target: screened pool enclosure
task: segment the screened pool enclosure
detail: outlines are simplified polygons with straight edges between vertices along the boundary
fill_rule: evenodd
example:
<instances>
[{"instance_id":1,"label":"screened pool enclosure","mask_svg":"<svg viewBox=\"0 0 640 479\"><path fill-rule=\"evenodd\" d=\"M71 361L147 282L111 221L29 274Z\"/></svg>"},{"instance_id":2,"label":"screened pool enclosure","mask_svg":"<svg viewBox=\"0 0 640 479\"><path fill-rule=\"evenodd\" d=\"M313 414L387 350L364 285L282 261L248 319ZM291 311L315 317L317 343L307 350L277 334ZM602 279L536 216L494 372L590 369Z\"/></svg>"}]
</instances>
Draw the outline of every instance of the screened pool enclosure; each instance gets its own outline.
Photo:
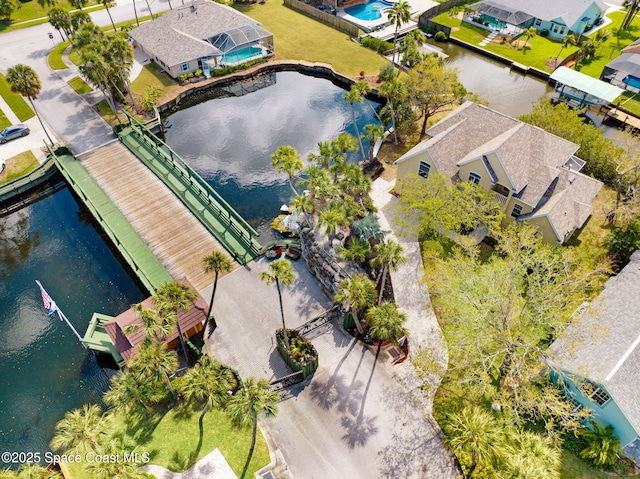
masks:
<instances>
[{"instance_id":1,"label":"screened pool enclosure","mask_svg":"<svg viewBox=\"0 0 640 479\"><path fill-rule=\"evenodd\" d=\"M254 24L245 25L225 31L210 38L208 40L216 49L220 51L221 55L207 61L208 64L213 68L221 66L230 66L237 65L258 58L264 57L273 54L273 35L269 32Z\"/></svg>"}]
</instances>

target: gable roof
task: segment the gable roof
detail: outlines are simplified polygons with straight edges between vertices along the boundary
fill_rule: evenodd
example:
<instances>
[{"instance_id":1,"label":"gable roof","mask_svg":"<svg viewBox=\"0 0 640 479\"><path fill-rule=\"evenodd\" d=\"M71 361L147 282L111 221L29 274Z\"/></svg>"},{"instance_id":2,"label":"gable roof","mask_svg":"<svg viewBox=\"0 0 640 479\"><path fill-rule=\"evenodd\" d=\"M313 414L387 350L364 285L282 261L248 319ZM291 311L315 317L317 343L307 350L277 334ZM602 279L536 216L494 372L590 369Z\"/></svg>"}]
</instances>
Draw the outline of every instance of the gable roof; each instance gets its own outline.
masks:
<instances>
[{"instance_id":1,"label":"gable roof","mask_svg":"<svg viewBox=\"0 0 640 479\"><path fill-rule=\"evenodd\" d=\"M137 353L137 349L144 338L144 328L142 322L135 312L133 307L104 324L105 329L115 345L125 362L129 362ZM207 310L207 303L199 293L193 303L192 308L188 311L178 310L178 318L182 332L186 332L190 330L198 324L203 322L205 318ZM167 345L179 336L176 329L169 335L158 338ZM126 334L122 331L130 324L134 324L138 326L138 330L132 333ZM141 302L142 307L156 309L150 297ZM190 287L190 289L195 290L192 284L184 277L180 282Z\"/></svg>"},{"instance_id":2,"label":"gable roof","mask_svg":"<svg viewBox=\"0 0 640 479\"><path fill-rule=\"evenodd\" d=\"M146 50L153 54L170 66L205 56L211 56L222 55L221 51L205 40L231 30L251 25L257 26L258 22L228 6L207 0L198 0L175 8L152 21L146 22L129 32L130 36Z\"/></svg>"},{"instance_id":3,"label":"gable roof","mask_svg":"<svg viewBox=\"0 0 640 479\"><path fill-rule=\"evenodd\" d=\"M506 15L509 19L500 17L499 19L515 25L519 25L532 17L547 21L554 21L559 24L563 23L570 28L583 17L587 9L594 3L603 12L607 10L606 5L600 0L537 0L533 1L529 0L495 0L480 2L471 6L472 9L477 10L476 6L487 5L497 12L503 11L502 17Z\"/></svg>"},{"instance_id":4,"label":"gable roof","mask_svg":"<svg viewBox=\"0 0 640 479\"><path fill-rule=\"evenodd\" d=\"M623 53L618 57L613 60L606 65L606 68L626 73L633 76L640 78L640 53L640 45L637 45L638 52L629 52Z\"/></svg>"},{"instance_id":5,"label":"gable roof","mask_svg":"<svg viewBox=\"0 0 640 479\"><path fill-rule=\"evenodd\" d=\"M640 433L640 356L640 251L636 251L631 257L629 264L616 276L608 280L603 291L581 316L565 330L563 334L548 348L548 356L550 364L563 370L592 380L605 387L636 431Z\"/></svg>"}]
</instances>

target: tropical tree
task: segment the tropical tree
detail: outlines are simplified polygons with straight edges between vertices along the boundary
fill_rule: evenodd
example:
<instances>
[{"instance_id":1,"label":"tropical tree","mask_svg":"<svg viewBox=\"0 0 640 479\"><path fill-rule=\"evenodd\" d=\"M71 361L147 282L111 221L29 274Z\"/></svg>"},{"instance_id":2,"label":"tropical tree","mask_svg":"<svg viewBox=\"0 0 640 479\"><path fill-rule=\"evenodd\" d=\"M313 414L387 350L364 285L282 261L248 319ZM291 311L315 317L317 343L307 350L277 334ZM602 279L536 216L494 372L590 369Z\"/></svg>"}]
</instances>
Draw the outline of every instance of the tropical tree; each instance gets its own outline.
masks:
<instances>
[{"instance_id":1,"label":"tropical tree","mask_svg":"<svg viewBox=\"0 0 640 479\"><path fill-rule=\"evenodd\" d=\"M232 370L208 355L203 355L197 364L188 370L183 379L181 390L187 400L194 399L200 401L204 401L205 404L199 418L199 422L202 432L202 427L204 416L210 408L223 408L227 403L229 399L230 393L237 385L237 380Z\"/></svg>"},{"instance_id":2,"label":"tropical tree","mask_svg":"<svg viewBox=\"0 0 640 479\"><path fill-rule=\"evenodd\" d=\"M592 421L590 428L581 431L581 436L585 438L588 444L587 447L580 451L580 456L584 459L588 459L598 466L605 466L615 464L621 451L620 442L614 431L614 427L609 424L604 426Z\"/></svg>"},{"instance_id":3,"label":"tropical tree","mask_svg":"<svg viewBox=\"0 0 640 479\"><path fill-rule=\"evenodd\" d=\"M472 459L466 476L471 479L479 464L494 462L504 451L504 439L501 427L492 415L477 406L475 406L449 415L443 427L448 444L457 455L467 454Z\"/></svg>"},{"instance_id":4,"label":"tropical tree","mask_svg":"<svg viewBox=\"0 0 640 479\"><path fill-rule=\"evenodd\" d=\"M284 312L282 300L281 285L288 285L293 284L295 277L294 271L289 261L284 259L271 262L267 270L260 273L260 278L268 285L275 283L278 293L281 316L282 321L283 337L284 342L287 349L289 348L289 341L288 334L285 322Z\"/></svg>"},{"instance_id":5,"label":"tropical tree","mask_svg":"<svg viewBox=\"0 0 640 479\"><path fill-rule=\"evenodd\" d=\"M528 47L531 48L531 47L532 46L528 45L528 41L532 39L537 35L537 31L533 25L526 30L524 31L522 35L525 40L525 42L523 46L523 50Z\"/></svg>"},{"instance_id":6,"label":"tropical tree","mask_svg":"<svg viewBox=\"0 0 640 479\"><path fill-rule=\"evenodd\" d=\"M335 294L335 300L343 304L345 308L351 310L356 328L359 334L363 334L364 330L359 319L359 311L372 305L376 297L376 293L375 286L371 280L364 274L357 274L344 280L339 283L340 288Z\"/></svg>"},{"instance_id":7,"label":"tropical tree","mask_svg":"<svg viewBox=\"0 0 640 479\"><path fill-rule=\"evenodd\" d=\"M115 458L118 460L101 460L88 461L86 465L86 469L92 479L149 479L156 477L138 469L141 464L135 460L138 456L134 454L136 446L133 440L124 435L116 435L102 442L96 450L96 458Z\"/></svg>"},{"instance_id":8,"label":"tropical tree","mask_svg":"<svg viewBox=\"0 0 640 479\"><path fill-rule=\"evenodd\" d=\"M111 4L111 0L100 0L103 5L104 5L107 12L114 31L115 32L117 31L115 25L115 24L111 15L109 5Z\"/></svg>"},{"instance_id":9,"label":"tropical tree","mask_svg":"<svg viewBox=\"0 0 640 479\"><path fill-rule=\"evenodd\" d=\"M203 337L206 330L210 319L216 292L219 274L229 272L233 269L233 263L225 254L218 250L214 250L208 255L203 258L204 268L204 272L207 273L214 271L215 275L210 304L208 309L203 328ZM211 318L212 326L213 324L212 330L209 336L211 335L217 326L215 318Z\"/></svg>"},{"instance_id":10,"label":"tropical tree","mask_svg":"<svg viewBox=\"0 0 640 479\"><path fill-rule=\"evenodd\" d=\"M556 61L558 59L563 50L563 49L576 45L577 41L575 35L572 33L568 33L562 40L562 45L560 50L556 57Z\"/></svg>"},{"instance_id":11,"label":"tropical tree","mask_svg":"<svg viewBox=\"0 0 640 479\"><path fill-rule=\"evenodd\" d=\"M419 110L423 121L420 133L420 140L425 135L429 119L434 115L442 112L461 102L468 93L458 78L458 70L450 66L437 55L429 55L409 71L405 83L407 100Z\"/></svg>"},{"instance_id":12,"label":"tropical tree","mask_svg":"<svg viewBox=\"0 0 640 479\"><path fill-rule=\"evenodd\" d=\"M35 106L34 101L41 90L42 86L38 74L30 67L23 64L18 64L7 69L6 79L10 86L12 92L20 94L28 99L52 147L54 144L46 129L38 111Z\"/></svg>"},{"instance_id":13,"label":"tropical tree","mask_svg":"<svg viewBox=\"0 0 640 479\"><path fill-rule=\"evenodd\" d=\"M361 240L357 238L351 238L348 242L346 247L340 247L338 251L346 261L354 261L363 262L370 251L370 247L369 243Z\"/></svg>"},{"instance_id":14,"label":"tropical tree","mask_svg":"<svg viewBox=\"0 0 640 479\"><path fill-rule=\"evenodd\" d=\"M278 393L269 389L269 382L265 379L256 380L250 377L243 381L239 389L229 402L227 409L236 423L241 426L248 426L250 423L252 427L252 440L248 456L245 465L241 474L240 479L244 478L246 474L254 451L257 435L257 421L260 414L268 416L275 416L278 410L277 404L281 398Z\"/></svg>"},{"instance_id":15,"label":"tropical tree","mask_svg":"<svg viewBox=\"0 0 640 479\"><path fill-rule=\"evenodd\" d=\"M17 472L14 476L7 476L10 477L14 477L17 479L62 479L61 474L56 471L50 469L41 465L33 463L23 463ZM3 477L1 471L0 473L0 477Z\"/></svg>"},{"instance_id":16,"label":"tropical tree","mask_svg":"<svg viewBox=\"0 0 640 479\"><path fill-rule=\"evenodd\" d=\"M72 30L71 17L69 12L60 7L56 7L49 10L48 14L49 22L52 26L54 28L58 30L64 43L65 39L62 33L63 31L67 38L71 43L70 34Z\"/></svg>"},{"instance_id":17,"label":"tropical tree","mask_svg":"<svg viewBox=\"0 0 640 479\"><path fill-rule=\"evenodd\" d=\"M553 443L551 438L527 430L507 429L505 436L505 443L502 461L499 466L499 477L513 478L560 479L561 452Z\"/></svg>"},{"instance_id":18,"label":"tropical tree","mask_svg":"<svg viewBox=\"0 0 640 479\"><path fill-rule=\"evenodd\" d=\"M114 35L109 38L104 51L104 55L110 66L110 71L116 78L124 89L128 92L130 102L132 107L136 109L136 103L131 90L129 79L130 68L133 63L133 48L130 43L118 35ZM117 82L110 78L114 86Z\"/></svg>"},{"instance_id":19,"label":"tropical tree","mask_svg":"<svg viewBox=\"0 0 640 479\"><path fill-rule=\"evenodd\" d=\"M628 29L632 21L635 17L637 13L640 8L640 0L629 0L624 2L627 7L627 12L624 18L620 28L617 35L620 35L620 31Z\"/></svg>"},{"instance_id":20,"label":"tropical tree","mask_svg":"<svg viewBox=\"0 0 640 479\"><path fill-rule=\"evenodd\" d=\"M392 344L397 344L400 338L407 336L408 332L404 325L408 318L406 313L399 310L397 303L385 302L380 303L376 306L369 308L366 315L369 326L369 332L370 336L378 341L378 345L376 353L376 359L381 349L383 342L388 341Z\"/></svg>"},{"instance_id":21,"label":"tropical tree","mask_svg":"<svg viewBox=\"0 0 640 479\"><path fill-rule=\"evenodd\" d=\"M382 297L386 282L387 275L389 270L396 271L398 266L406 262L406 258L404 255L404 248L398 243L392 240L388 240L385 242L381 242L374 246L374 248L376 255L371 261L371 266L378 268L383 268L380 289L378 299L378 303L382 302Z\"/></svg>"},{"instance_id":22,"label":"tropical tree","mask_svg":"<svg viewBox=\"0 0 640 479\"><path fill-rule=\"evenodd\" d=\"M100 90L119 123L121 121L118 115L118 109L114 99L110 92L108 72L109 68L107 63L102 55L89 49L84 49L81 54L81 64L78 68L86 79Z\"/></svg>"},{"instance_id":23,"label":"tropical tree","mask_svg":"<svg viewBox=\"0 0 640 479\"><path fill-rule=\"evenodd\" d=\"M318 213L319 219L319 225L324 226L325 230L327 234L335 234L337 227L341 225L346 225L350 222L346 211L342 203L338 201L331 201L328 206L328 207L322 210Z\"/></svg>"},{"instance_id":24,"label":"tropical tree","mask_svg":"<svg viewBox=\"0 0 640 479\"><path fill-rule=\"evenodd\" d=\"M374 157L374 152L376 141L384 139L384 129L382 125L376 124L368 124L364 126L364 130L366 134L366 137L369 142L369 149L367 157L368 161L373 161Z\"/></svg>"},{"instance_id":25,"label":"tropical tree","mask_svg":"<svg viewBox=\"0 0 640 479\"><path fill-rule=\"evenodd\" d=\"M367 158L365 153L356 119L354 103L363 103L365 95L371 91L371 86L366 82L360 81L351 85L350 91L343 94L343 99L350 103L353 123L356 133L356 137L358 141L362 156L364 162Z\"/></svg>"},{"instance_id":26,"label":"tropical tree","mask_svg":"<svg viewBox=\"0 0 640 479\"><path fill-rule=\"evenodd\" d=\"M46 9L48 7L53 7L57 5L57 0L37 0L38 4L44 9Z\"/></svg>"},{"instance_id":27,"label":"tropical tree","mask_svg":"<svg viewBox=\"0 0 640 479\"><path fill-rule=\"evenodd\" d=\"M69 2L73 8L77 9L82 10L83 7L87 5L88 1L89 0L69 0Z\"/></svg>"},{"instance_id":28,"label":"tropical tree","mask_svg":"<svg viewBox=\"0 0 640 479\"><path fill-rule=\"evenodd\" d=\"M73 36L74 43L74 47L80 50L83 49L89 45L91 45L93 50L101 53L103 50L103 45L104 35L101 29L92 22L88 22L79 25Z\"/></svg>"},{"instance_id":29,"label":"tropical tree","mask_svg":"<svg viewBox=\"0 0 640 479\"><path fill-rule=\"evenodd\" d=\"M198 293L190 288L186 285L176 281L161 284L152 297L152 301L158 309L158 312L162 318L170 324L176 329L184 353L185 359L189 364L189 359L188 350L180 324L178 312L181 310L186 312L190 310Z\"/></svg>"},{"instance_id":30,"label":"tropical tree","mask_svg":"<svg viewBox=\"0 0 640 479\"><path fill-rule=\"evenodd\" d=\"M74 33L80 30L83 25L92 23L91 18L87 12L81 10L70 13L70 21L72 26L72 30Z\"/></svg>"},{"instance_id":31,"label":"tropical tree","mask_svg":"<svg viewBox=\"0 0 640 479\"><path fill-rule=\"evenodd\" d=\"M283 145L278 147L275 153L271 155L271 164L275 167L277 171L287 173L290 186L295 196L299 195L293 184L293 179L296 175L297 172L304 168L304 164L295 148L288 145Z\"/></svg>"},{"instance_id":32,"label":"tropical tree","mask_svg":"<svg viewBox=\"0 0 640 479\"><path fill-rule=\"evenodd\" d=\"M109 428L109 421L108 417L104 415L100 407L94 404L85 404L80 408L67 412L62 420L57 423L55 427L55 434L50 444L52 449L65 452L71 454L83 454L97 449L100 443L107 435Z\"/></svg>"},{"instance_id":33,"label":"tropical tree","mask_svg":"<svg viewBox=\"0 0 640 479\"><path fill-rule=\"evenodd\" d=\"M377 214L371 213L358 220L353 221L351 224L352 231L354 235L364 242L368 242L372 239L377 240L382 240L388 232L388 231L381 229L379 222L379 218Z\"/></svg>"},{"instance_id":34,"label":"tropical tree","mask_svg":"<svg viewBox=\"0 0 640 479\"><path fill-rule=\"evenodd\" d=\"M394 143L398 145L398 136L397 132L398 122L397 120L395 103L401 100L405 95L406 91L404 83L397 79L389 81L382 84L378 89L380 94L388 100L388 104L391 116L394 136ZM407 3L402 0L400 2L396 2L394 6L400 3Z\"/></svg>"},{"instance_id":35,"label":"tropical tree","mask_svg":"<svg viewBox=\"0 0 640 479\"><path fill-rule=\"evenodd\" d=\"M388 19L390 24L395 26L394 39L393 45L394 49L392 60L393 63L396 63L396 50L399 30L401 26L409 22L411 15L411 5L405 0L396 1L387 13Z\"/></svg>"},{"instance_id":36,"label":"tropical tree","mask_svg":"<svg viewBox=\"0 0 640 479\"><path fill-rule=\"evenodd\" d=\"M160 382L164 381L174 399L177 395L170 378L168 375L178 369L178 361L176 352L167 350L164 343L154 341L146 337L139 346L137 354L129 361L128 368L132 370L137 371L144 380L151 379Z\"/></svg>"},{"instance_id":37,"label":"tropical tree","mask_svg":"<svg viewBox=\"0 0 640 479\"><path fill-rule=\"evenodd\" d=\"M140 104L143 110L148 113L152 112L156 102L161 95L161 91L160 88L154 85L146 85L143 91L142 98Z\"/></svg>"},{"instance_id":38,"label":"tropical tree","mask_svg":"<svg viewBox=\"0 0 640 479\"><path fill-rule=\"evenodd\" d=\"M0 17L10 21L11 15L18 6L17 0L0 0Z\"/></svg>"},{"instance_id":39,"label":"tropical tree","mask_svg":"<svg viewBox=\"0 0 640 479\"><path fill-rule=\"evenodd\" d=\"M104 394L103 399L106 404L117 409L124 410L127 414L134 415L148 415L152 410L152 406L165 398L166 391L163 387L161 390L156 382L141 381L139 373L126 368L111 379L111 388Z\"/></svg>"}]
</instances>

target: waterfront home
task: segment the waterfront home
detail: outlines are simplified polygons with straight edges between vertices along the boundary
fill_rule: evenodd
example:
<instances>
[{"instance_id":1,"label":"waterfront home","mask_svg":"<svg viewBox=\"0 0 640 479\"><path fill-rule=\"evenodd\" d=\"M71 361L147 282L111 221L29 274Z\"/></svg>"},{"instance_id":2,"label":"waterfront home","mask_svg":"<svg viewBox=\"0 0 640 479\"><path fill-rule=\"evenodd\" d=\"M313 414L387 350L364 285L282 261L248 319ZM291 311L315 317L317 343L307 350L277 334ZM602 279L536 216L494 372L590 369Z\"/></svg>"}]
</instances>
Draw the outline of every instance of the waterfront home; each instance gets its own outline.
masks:
<instances>
[{"instance_id":1,"label":"waterfront home","mask_svg":"<svg viewBox=\"0 0 640 479\"><path fill-rule=\"evenodd\" d=\"M258 22L228 6L206 0L198 0L175 8L152 21L146 22L129 32L136 46L147 54L165 71L174 78L200 70L206 75L214 68L225 66L234 66L256 59L272 55L274 51L272 34L260 27Z\"/></svg>"},{"instance_id":2,"label":"waterfront home","mask_svg":"<svg viewBox=\"0 0 640 479\"><path fill-rule=\"evenodd\" d=\"M471 181L492 192L506 214L505 224L510 221L526 221L537 227L547 243L564 243L587 221L593 209L590 204L602 186L600 182L579 172L586 163L574 155L579 146L536 127L527 124L479 104L466 102L427 131L428 138L419 143L395 162L397 166L398 189L401 193L402 181L415 174L426 180L432 171L444 173L454 181Z\"/></svg>"},{"instance_id":3,"label":"waterfront home","mask_svg":"<svg viewBox=\"0 0 640 479\"><path fill-rule=\"evenodd\" d=\"M600 22L608 7L600 0L538 0L534 1L526 0L484 0L466 7L473 14L465 16L475 23L487 26L502 33L515 35L520 33L532 26L539 32L547 32L550 37L561 39L569 33L581 34L587 31Z\"/></svg>"},{"instance_id":4,"label":"waterfront home","mask_svg":"<svg viewBox=\"0 0 640 479\"><path fill-rule=\"evenodd\" d=\"M635 93L640 93L640 39L622 49L622 54L607 64L603 70L601 76L601 80L610 82L612 84Z\"/></svg>"},{"instance_id":5,"label":"waterfront home","mask_svg":"<svg viewBox=\"0 0 640 479\"><path fill-rule=\"evenodd\" d=\"M604 425L611 424L626 454L638 463L640 459L640 349L640 251L636 251L631 257L629 264L616 276L608 280L602 293L590 305L586 305L575 314L576 319L551 346L548 351L548 362L557 372L554 377L563 376L565 390L577 408L585 407L591 409L596 421Z\"/></svg>"}]
</instances>

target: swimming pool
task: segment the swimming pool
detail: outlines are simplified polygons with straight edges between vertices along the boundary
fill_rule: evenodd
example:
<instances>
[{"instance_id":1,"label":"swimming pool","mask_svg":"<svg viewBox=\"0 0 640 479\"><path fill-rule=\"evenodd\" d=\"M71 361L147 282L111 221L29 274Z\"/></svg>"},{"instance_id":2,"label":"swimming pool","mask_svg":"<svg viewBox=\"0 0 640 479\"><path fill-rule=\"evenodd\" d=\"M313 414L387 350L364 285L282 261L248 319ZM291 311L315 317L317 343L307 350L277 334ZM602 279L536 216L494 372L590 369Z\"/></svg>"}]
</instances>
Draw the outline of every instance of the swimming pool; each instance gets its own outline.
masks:
<instances>
[{"instance_id":1,"label":"swimming pool","mask_svg":"<svg viewBox=\"0 0 640 479\"><path fill-rule=\"evenodd\" d=\"M344 10L347 14L364 21L372 21L380 19L382 16L382 9L390 6L389 4L376 0L370 0L369 2L351 7L349 7Z\"/></svg>"},{"instance_id":2,"label":"swimming pool","mask_svg":"<svg viewBox=\"0 0 640 479\"><path fill-rule=\"evenodd\" d=\"M263 52L261 47L252 45L232 52L227 54L223 55L222 60L225 64L235 64L244 62L257 57L261 56Z\"/></svg>"}]
</instances>

